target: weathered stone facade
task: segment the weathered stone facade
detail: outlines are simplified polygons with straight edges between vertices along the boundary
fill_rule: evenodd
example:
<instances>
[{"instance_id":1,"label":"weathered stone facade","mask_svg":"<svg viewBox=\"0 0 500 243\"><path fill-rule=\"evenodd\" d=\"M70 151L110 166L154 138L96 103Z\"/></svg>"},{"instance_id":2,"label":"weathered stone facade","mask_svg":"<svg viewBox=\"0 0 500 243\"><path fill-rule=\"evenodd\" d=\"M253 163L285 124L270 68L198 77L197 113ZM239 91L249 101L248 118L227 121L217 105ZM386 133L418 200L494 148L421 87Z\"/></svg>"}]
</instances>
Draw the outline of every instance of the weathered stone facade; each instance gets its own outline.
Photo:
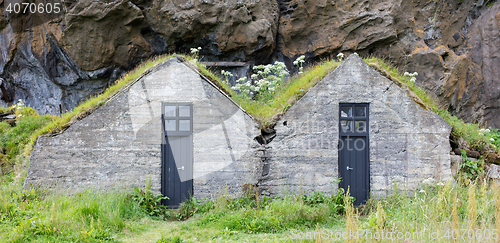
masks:
<instances>
[{"instance_id":1,"label":"weathered stone facade","mask_svg":"<svg viewBox=\"0 0 500 243\"><path fill-rule=\"evenodd\" d=\"M154 190L160 192L161 170L161 145L162 141L161 112L161 102L193 102L193 164L194 194L199 198L205 198L217 194L219 189L224 191L227 184L230 194L241 191L241 185L254 182L253 174L258 161L255 162L254 149L260 145L253 138L259 134L256 122L219 90L193 70L182 63L178 59L174 58L165 62L122 93L87 117L77 122L62 134L52 137L40 137L32 153L26 184L32 183L44 187L52 187L65 188L71 191L82 191L90 187L99 189L143 187L147 178L151 175Z\"/></svg>"},{"instance_id":2,"label":"weathered stone facade","mask_svg":"<svg viewBox=\"0 0 500 243\"><path fill-rule=\"evenodd\" d=\"M161 186L161 145L162 141L161 102L192 102L194 107L193 162L194 195L198 198L210 198L227 188L230 195L239 194L243 185L248 183L258 186L262 194L269 195L317 191L335 193L338 187L333 181L338 177L339 103L369 103L369 141L370 187L372 195L391 190L394 182L402 189L413 189L425 179L451 180L449 135L452 127L440 117L418 105L406 91L368 66L356 53L346 59L335 71L325 77L288 111L276 124L276 137L268 144L260 145L255 138L261 135L257 123L228 97L196 72L175 58L167 61L90 115L74 124L65 132L57 136L39 138L32 154L26 185L31 183L45 187L67 188L72 191L81 191L90 187L104 189L143 186L147 177L151 175L154 190L158 192Z\"/></svg>"},{"instance_id":3,"label":"weathered stone facade","mask_svg":"<svg viewBox=\"0 0 500 243\"><path fill-rule=\"evenodd\" d=\"M270 194L283 193L298 193L301 189L305 192L315 191L336 192L337 184L332 182L338 177L339 103L369 103L369 135L370 185L372 194L378 194L383 191L391 191L394 182L401 189L413 189L425 179L429 178L446 180L451 179L450 160L449 154L451 149L449 142L451 126L438 115L419 106L403 89L368 66L356 53L348 57L334 72L330 73L293 106L287 112L276 125L276 137L269 145L269 158L264 162L269 168L269 172L260 182L261 190Z\"/></svg>"}]
</instances>

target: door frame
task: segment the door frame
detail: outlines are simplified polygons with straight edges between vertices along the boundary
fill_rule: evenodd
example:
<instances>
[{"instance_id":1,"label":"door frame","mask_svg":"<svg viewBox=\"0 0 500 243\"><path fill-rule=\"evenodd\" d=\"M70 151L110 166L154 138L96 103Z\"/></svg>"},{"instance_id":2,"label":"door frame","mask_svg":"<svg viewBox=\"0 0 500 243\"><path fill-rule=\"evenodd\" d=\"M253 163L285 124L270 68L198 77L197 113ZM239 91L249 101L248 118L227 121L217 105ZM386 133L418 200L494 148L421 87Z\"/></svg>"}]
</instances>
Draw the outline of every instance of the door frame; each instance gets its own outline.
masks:
<instances>
[{"instance_id":1,"label":"door frame","mask_svg":"<svg viewBox=\"0 0 500 243\"><path fill-rule=\"evenodd\" d=\"M188 167L192 168L190 172L192 177L194 168L194 158L193 129L193 119L194 121L193 113L193 103L187 102L161 102L161 125L162 133L161 156L161 190L162 195L166 196L167 192L167 187L166 183L167 177L165 170L168 169L167 162L165 156L165 149L171 149L168 139L169 136L174 137L190 137L191 145L191 166ZM190 127L189 131L179 131L179 120L187 120L190 119ZM165 120L175 120L176 127L176 131L166 131ZM190 106L190 113L189 117L179 115L179 106ZM166 116L165 111L166 106L176 106L176 116ZM190 188L187 188L188 193L190 198L194 193L194 178L191 178L191 183ZM178 208L179 205L166 205L173 208ZM163 200L162 204L165 205L167 204L167 200Z\"/></svg>"},{"instance_id":2,"label":"door frame","mask_svg":"<svg viewBox=\"0 0 500 243\"><path fill-rule=\"evenodd\" d=\"M365 180L366 196L367 201L369 198L371 189L370 186L371 177L370 170L370 155L369 122L369 118L370 108L369 103L339 103L338 112L339 111L339 122L338 130L339 128L338 157L338 178L341 178L338 188L344 188L346 193L348 185L344 185L343 181L341 177L341 170L344 169L340 166L345 162L341 161L341 156L340 143L343 137L366 137L365 151L366 163L365 172L366 176ZM356 131L355 121L366 121L365 126L365 132L360 132ZM366 107L365 113L365 117L359 117L355 116L355 107ZM352 107L352 115L349 117L342 117L342 107ZM351 131L343 131L341 121L352 121L351 126ZM366 201L359 202L354 203L358 205Z\"/></svg>"}]
</instances>

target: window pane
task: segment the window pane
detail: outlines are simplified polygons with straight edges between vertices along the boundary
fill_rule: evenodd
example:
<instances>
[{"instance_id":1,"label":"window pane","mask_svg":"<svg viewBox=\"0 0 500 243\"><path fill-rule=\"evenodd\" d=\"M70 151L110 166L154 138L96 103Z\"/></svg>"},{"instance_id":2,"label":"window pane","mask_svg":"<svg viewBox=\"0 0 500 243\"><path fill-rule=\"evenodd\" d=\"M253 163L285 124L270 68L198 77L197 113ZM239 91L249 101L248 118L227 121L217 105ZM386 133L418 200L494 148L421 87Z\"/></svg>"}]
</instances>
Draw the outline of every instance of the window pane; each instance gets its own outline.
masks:
<instances>
[{"instance_id":1,"label":"window pane","mask_svg":"<svg viewBox=\"0 0 500 243\"><path fill-rule=\"evenodd\" d=\"M189 131L191 130L190 121L191 120L179 120L179 131Z\"/></svg>"},{"instance_id":2,"label":"window pane","mask_svg":"<svg viewBox=\"0 0 500 243\"><path fill-rule=\"evenodd\" d=\"M366 117L366 107L355 107L355 116L358 117Z\"/></svg>"},{"instance_id":3,"label":"window pane","mask_svg":"<svg viewBox=\"0 0 500 243\"><path fill-rule=\"evenodd\" d=\"M176 115L176 106L165 106L165 116L168 117L175 117Z\"/></svg>"},{"instance_id":4,"label":"window pane","mask_svg":"<svg viewBox=\"0 0 500 243\"><path fill-rule=\"evenodd\" d=\"M179 106L179 116L182 117L190 117L191 115L190 106Z\"/></svg>"},{"instance_id":5,"label":"window pane","mask_svg":"<svg viewBox=\"0 0 500 243\"><path fill-rule=\"evenodd\" d=\"M165 120L165 130L168 131L176 131L176 120Z\"/></svg>"},{"instance_id":6,"label":"window pane","mask_svg":"<svg viewBox=\"0 0 500 243\"><path fill-rule=\"evenodd\" d=\"M352 121L348 121L343 120L339 121L341 122L341 128L343 132L348 132L352 131Z\"/></svg>"},{"instance_id":7,"label":"window pane","mask_svg":"<svg viewBox=\"0 0 500 243\"><path fill-rule=\"evenodd\" d=\"M352 117L352 107L341 107L341 117Z\"/></svg>"},{"instance_id":8,"label":"window pane","mask_svg":"<svg viewBox=\"0 0 500 243\"><path fill-rule=\"evenodd\" d=\"M355 121L355 131L358 132L366 132L366 121Z\"/></svg>"}]
</instances>

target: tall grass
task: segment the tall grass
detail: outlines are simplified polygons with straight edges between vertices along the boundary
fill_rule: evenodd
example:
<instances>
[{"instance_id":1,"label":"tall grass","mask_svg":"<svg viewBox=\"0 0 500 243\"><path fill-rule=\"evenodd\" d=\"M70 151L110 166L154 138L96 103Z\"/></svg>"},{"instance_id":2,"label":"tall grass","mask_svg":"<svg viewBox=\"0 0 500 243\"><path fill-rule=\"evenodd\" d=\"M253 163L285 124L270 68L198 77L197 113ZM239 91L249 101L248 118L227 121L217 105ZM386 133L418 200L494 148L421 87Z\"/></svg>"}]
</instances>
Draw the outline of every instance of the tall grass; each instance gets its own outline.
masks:
<instances>
[{"instance_id":1,"label":"tall grass","mask_svg":"<svg viewBox=\"0 0 500 243\"><path fill-rule=\"evenodd\" d=\"M391 195L379 199L371 198L363 210L366 214L368 210L369 219L362 227L367 230L374 232L380 229L379 224L370 223L370 218L377 218L381 212L380 205L386 213L386 231L395 232L403 232L418 233L423 232L424 239L413 239L416 243L421 241L430 242L442 241L449 242L455 240L459 242L469 242L479 240L486 242L498 242L498 238L494 239L493 230L497 229L500 216L498 206L498 182L478 181L469 185L449 183L442 185L435 185L425 186L408 195L402 195L395 192ZM442 240L437 240L435 236Z\"/></svg>"},{"instance_id":2,"label":"tall grass","mask_svg":"<svg viewBox=\"0 0 500 243\"><path fill-rule=\"evenodd\" d=\"M264 207L257 207L254 205L244 205L232 208L231 206L221 207L216 207L205 214L199 219L198 225L202 227L207 227L215 229L227 230L249 233L275 233L294 228L314 227L318 223L323 223L331 216L329 208L327 204L313 205L307 205L290 197L274 200L270 203L266 203Z\"/></svg>"},{"instance_id":3,"label":"tall grass","mask_svg":"<svg viewBox=\"0 0 500 243\"><path fill-rule=\"evenodd\" d=\"M351 237L351 235L355 234L353 233L358 231L358 224L357 215L355 214L355 210L353 207L352 201L350 195L350 189L349 187L346 193L346 197L344 197L344 203L346 206L346 235L350 236L346 238L346 242L355 242L357 238Z\"/></svg>"},{"instance_id":4,"label":"tall grass","mask_svg":"<svg viewBox=\"0 0 500 243\"><path fill-rule=\"evenodd\" d=\"M127 222L145 217L144 213L137 204L132 201L127 194L112 192L104 194L92 191L88 191L69 196L56 194L44 195L39 191L34 190L28 191L22 191L15 187L3 184L0 188L0 226L1 241L18 242L70 242L102 240L107 241L113 240L123 229L135 230Z\"/></svg>"}]
</instances>

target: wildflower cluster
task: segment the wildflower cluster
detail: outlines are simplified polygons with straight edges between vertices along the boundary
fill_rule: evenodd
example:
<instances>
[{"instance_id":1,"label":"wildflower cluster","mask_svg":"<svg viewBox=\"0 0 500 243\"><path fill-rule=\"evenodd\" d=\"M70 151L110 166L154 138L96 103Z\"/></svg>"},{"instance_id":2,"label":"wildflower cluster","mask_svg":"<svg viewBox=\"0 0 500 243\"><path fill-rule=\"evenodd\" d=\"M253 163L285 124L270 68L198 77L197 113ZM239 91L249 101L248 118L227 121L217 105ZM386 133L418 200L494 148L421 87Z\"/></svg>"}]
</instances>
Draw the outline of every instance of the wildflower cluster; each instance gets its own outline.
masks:
<instances>
[{"instance_id":1,"label":"wildflower cluster","mask_svg":"<svg viewBox=\"0 0 500 243\"><path fill-rule=\"evenodd\" d=\"M11 108L18 110L23 108L24 106L25 108L25 105L23 101L21 100L23 99L19 99L17 104L13 105L13 107Z\"/></svg>"},{"instance_id":2,"label":"wildflower cluster","mask_svg":"<svg viewBox=\"0 0 500 243\"><path fill-rule=\"evenodd\" d=\"M492 130L488 129L483 128L479 130L479 135L484 135L486 133L490 133L491 131Z\"/></svg>"},{"instance_id":3,"label":"wildflower cluster","mask_svg":"<svg viewBox=\"0 0 500 243\"><path fill-rule=\"evenodd\" d=\"M276 90L278 86L285 78L289 73L286 66L283 62L275 62L274 64L262 65L256 66L252 69L258 73L251 75L251 80L247 81L246 77L237 80L237 84L231 88L234 90L236 90L247 95L254 96L258 94L263 97L272 95ZM255 85L252 85L252 80L253 80Z\"/></svg>"},{"instance_id":4,"label":"wildflower cluster","mask_svg":"<svg viewBox=\"0 0 500 243\"><path fill-rule=\"evenodd\" d=\"M305 55L302 55L296 59L293 63L294 65L299 67L299 74L302 74L303 72L303 63L305 62L304 58L305 60Z\"/></svg>"},{"instance_id":5,"label":"wildflower cluster","mask_svg":"<svg viewBox=\"0 0 500 243\"><path fill-rule=\"evenodd\" d=\"M498 148L499 146L500 148L500 130L498 129L487 129L483 128L479 130L478 134L482 136L486 136L490 142Z\"/></svg>"},{"instance_id":6,"label":"wildflower cluster","mask_svg":"<svg viewBox=\"0 0 500 243\"><path fill-rule=\"evenodd\" d=\"M34 117L38 116L38 112L31 107L30 106L26 106L24 102L20 99L19 99L17 104L13 105L11 109L15 109L16 118L19 119L20 119L23 117L30 116Z\"/></svg>"},{"instance_id":7,"label":"wildflower cluster","mask_svg":"<svg viewBox=\"0 0 500 243\"><path fill-rule=\"evenodd\" d=\"M416 77L418 74L417 72L411 73L405 72L403 75L410 78L410 82L414 82L413 83L416 81Z\"/></svg>"},{"instance_id":8,"label":"wildflower cluster","mask_svg":"<svg viewBox=\"0 0 500 243\"><path fill-rule=\"evenodd\" d=\"M342 53L338 53L340 54L337 54L338 61L341 62L342 62L344 58L344 54Z\"/></svg>"},{"instance_id":9,"label":"wildflower cluster","mask_svg":"<svg viewBox=\"0 0 500 243\"><path fill-rule=\"evenodd\" d=\"M248 81L246 77L238 79L235 86L232 87L232 89L237 91L248 96L263 100L269 100L273 96L280 84L282 84L285 79L289 74L286 65L282 62L277 61L273 64L255 66L253 69L256 73L251 75L251 79ZM306 56L302 55L296 59L293 64L299 67L299 74L303 73L303 64L305 61L305 57ZM228 76L233 74L226 74L230 72L222 71L222 74L227 77ZM258 97L254 96L258 95Z\"/></svg>"},{"instance_id":10,"label":"wildflower cluster","mask_svg":"<svg viewBox=\"0 0 500 243\"><path fill-rule=\"evenodd\" d=\"M199 53L202 48L200 47L196 48L190 48L190 52L193 57L194 60L197 60Z\"/></svg>"},{"instance_id":11,"label":"wildflower cluster","mask_svg":"<svg viewBox=\"0 0 500 243\"><path fill-rule=\"evenodd\" d=\"M233 75L232 73L228 71L222 70L221 73L225 78L225 84L229 84L229 79L234 76Z\"/></svg>"}]
</instances>

